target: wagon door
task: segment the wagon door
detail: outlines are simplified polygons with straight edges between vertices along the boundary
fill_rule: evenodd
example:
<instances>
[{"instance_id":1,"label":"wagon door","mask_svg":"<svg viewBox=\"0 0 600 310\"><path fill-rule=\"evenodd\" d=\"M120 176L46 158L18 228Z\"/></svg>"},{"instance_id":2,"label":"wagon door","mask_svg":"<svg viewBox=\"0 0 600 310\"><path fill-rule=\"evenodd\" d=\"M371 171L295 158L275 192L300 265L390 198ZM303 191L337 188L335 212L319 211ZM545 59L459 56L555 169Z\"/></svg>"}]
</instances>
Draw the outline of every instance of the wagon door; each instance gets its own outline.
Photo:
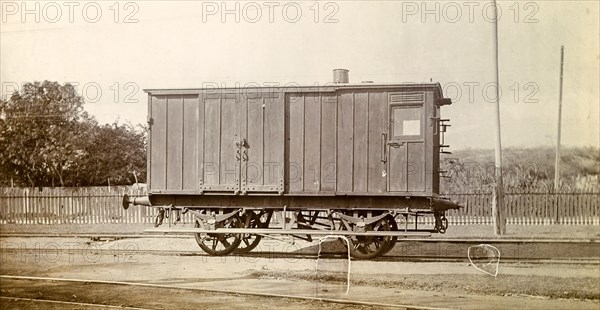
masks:
<instances>
[{"instance_id":1,"label":"wagon door","mask_svg":"<svg viewBox=\"0 0 600 310\"><path fill-rule=\"evenodd\" d=\"M240 116L240 110L241 103L236 98L236 94L218 93L205 93L201 95L202 108L201 106L201 124L203 132L201 136L204 142L202 145L202 171L201 190L207 192L227 192L238 193L240 189L240 161L241 157Z\"/></svg>"},{"instance_id":2,"label":"wagon door","mask_svg":"<svg viewBox=\"0 0 600 310\"><path fill-rule=\"evenodd\" d=\"M425 92L400 92L394 93L392 92L388 94L388 114L389 124L387 150L389 155L388 164L388 191L395 192L421 192L425 191L425 147L424 139L425 135Z\"/></svg>"},{"instance_id":3,"label":"wagon door","mask_svg":"<svg viewBox=\"0 0 600 310\"><path fill-rule=\"evenodd\" d=\"M264 92L260 90L249 90L244 94L240 108L242 145L241 152L241 182L240 186L242 194L254 192L269 192L282 194L284 189L284 166L283 162L284 156L284 111L283 94L279 92Z\"/></svg>"}]
</instances>

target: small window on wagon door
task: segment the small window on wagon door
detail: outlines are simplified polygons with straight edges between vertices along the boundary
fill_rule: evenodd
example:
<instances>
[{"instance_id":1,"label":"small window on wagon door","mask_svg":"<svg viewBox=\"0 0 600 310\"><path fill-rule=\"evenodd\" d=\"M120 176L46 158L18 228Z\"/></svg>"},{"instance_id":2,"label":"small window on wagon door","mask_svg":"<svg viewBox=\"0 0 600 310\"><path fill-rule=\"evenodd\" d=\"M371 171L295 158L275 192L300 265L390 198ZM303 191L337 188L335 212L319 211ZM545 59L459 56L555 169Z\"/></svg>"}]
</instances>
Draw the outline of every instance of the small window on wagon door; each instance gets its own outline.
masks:
<instances>
[{"instance_id":1,"label":"small window on wagon door","mask_svg":"<svg viewBox=\"0 0 600 310\"><path fill-rule=\"evenodd\" d=\"M418 139L422 137L422 106L391 106L391 135L393 140L397 140Z\"/></svg>"}]
</instances>

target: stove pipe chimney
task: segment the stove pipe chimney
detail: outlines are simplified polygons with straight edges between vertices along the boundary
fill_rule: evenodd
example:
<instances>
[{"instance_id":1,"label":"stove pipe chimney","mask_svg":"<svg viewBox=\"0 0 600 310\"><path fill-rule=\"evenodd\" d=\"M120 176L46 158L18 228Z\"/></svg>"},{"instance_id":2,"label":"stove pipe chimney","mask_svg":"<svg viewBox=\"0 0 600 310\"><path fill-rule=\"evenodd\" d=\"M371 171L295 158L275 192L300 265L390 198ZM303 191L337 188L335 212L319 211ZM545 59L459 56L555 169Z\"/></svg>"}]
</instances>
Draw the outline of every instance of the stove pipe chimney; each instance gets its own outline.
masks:
<instances>
[{"instance_id":1,"label":"stove pipe chimney","mask_svg":"<svg viewBox=\"0 0 600 310\"><path fill-rule=\"evenodd\" d=\"M333 72L333 82L336 84L344 84L349 83L349 70L345 69L334 69Z\"/></svg>"}]
</instances>

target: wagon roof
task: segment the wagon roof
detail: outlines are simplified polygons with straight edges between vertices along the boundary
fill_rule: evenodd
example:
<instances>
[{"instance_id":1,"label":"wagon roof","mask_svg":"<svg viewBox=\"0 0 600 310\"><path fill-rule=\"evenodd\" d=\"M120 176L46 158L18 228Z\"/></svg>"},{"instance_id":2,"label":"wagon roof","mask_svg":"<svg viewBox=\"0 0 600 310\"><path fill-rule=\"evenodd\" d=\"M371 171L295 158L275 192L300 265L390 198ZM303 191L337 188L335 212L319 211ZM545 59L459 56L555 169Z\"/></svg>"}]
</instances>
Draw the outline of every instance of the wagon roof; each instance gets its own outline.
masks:
<instances>
[{"instance_id":1,"label":"wagon roof","mask_svg":"<svg viewBox=\"0 0 600 310\"><path fill-rule=\"evenodd\" d=\"M262 92L286 92L290 93L299 92L334 92L338 90L371 89L431 89L437 92L441 95L442 90L440 83L360 83L336 84L331 83L320 85L288 85L241 87L224 87L188 88L153 89L144 89L144 92L154 95L170 95L193 94L198 94L205 91L236 92L240 90L259 90Z\"/></svg>"}]
</instances>

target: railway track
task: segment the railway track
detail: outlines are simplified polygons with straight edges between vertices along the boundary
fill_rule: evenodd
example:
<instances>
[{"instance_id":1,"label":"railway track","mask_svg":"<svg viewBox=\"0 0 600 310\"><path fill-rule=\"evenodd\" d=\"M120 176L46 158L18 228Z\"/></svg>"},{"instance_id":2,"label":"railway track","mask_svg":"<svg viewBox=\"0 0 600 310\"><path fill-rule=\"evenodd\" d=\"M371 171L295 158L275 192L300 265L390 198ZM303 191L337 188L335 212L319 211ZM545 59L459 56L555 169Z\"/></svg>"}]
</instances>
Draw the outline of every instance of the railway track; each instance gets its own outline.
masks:
<instances>
[{"instance_id":1,"label":"railway track","mask_svg":"<svg viewBox=\"0 0 600 310\"><path fill-rule=\"evenodd\" d=\"M569 239L565 240L549 239L453 239L430 238L426 239L413 239L399 242L391 252L384 256L374 259L376 261L468 261L465 250L470 246L482 244L491 244L501 249L503 261L509 261L535 263L592 263L597 264L600 259L600 240L584 239ZM168 250L146 249L142 247L118 248L105 248L101 247L85 248L60 248L56 247L44 248L28 246L24 244L7 244L10 242L2 242L1 251L17 251L21 253L54 253L58 251L81 251L85 250L94 255L120 255L124 256L143 255L174 256L195 256L204 257L209 256L200 249L188 250ZM160 238L191 238L190 235L167 235L129 234L45 234L23 233L5 233L0 235L0 241L12 238L71 238L86 239L90 244L94 242L107 242L131 239ZM314 247L294 248L294 251L265 251L255 250L249 253L234 254L226 257L234 259L246 258L279 259L314 259L318 256L322 258L346 258L346 252L338 251L324 250L317 256L317 245L313 243Z\"/></svg>"},{"instance_id":2,"label":"railway track","mask_svg":"<svg viewBox=\"0 0 600 310\"><path fill-rule=\"evenodd\" d=\"M14 297L0 296L0 300L10 301L17 302L25 302L37 304L46 304L59 305L60 307L71 306L75 307L96 308L120 309L143 310L150 310L149 308L129 307L124 307L120 306L103 304L99 303L89 303L75 302L56 300L46 299L32 298Z\"/></svg>"},{"instance_id":3,"label":"railway track","mask_svg":"<svg viewBox=\"0 0 600 310\"><path fill-rule=\"evenodd\" d=\"M330 304L336 304L341 305L343 309L349 306L369 307L379 309L383 308L396 309L435 310L440 310L446 308L424 307L409 305L361 301L348 299L302 296L286 294L278 294L254 292L242 291L210 289L176 285L171 285L148 283L97 280L57 278L4 275L0 275L0 280L45 282L74 284L97 285L104 285L120 287L125 287L148 288L158 290L178 290L192 292L197 292L219 294L234 296L250 296L264 298L272 298L308 301L322 303L324 307ZM103 303L81 302L76 302L61 300L38 299L13 296L0 296L1 299L6 300L27 301L39 303L50 303L75 306L132 309L157 309L153 308L108 305Z\"/></svg>"}]
</instances>

